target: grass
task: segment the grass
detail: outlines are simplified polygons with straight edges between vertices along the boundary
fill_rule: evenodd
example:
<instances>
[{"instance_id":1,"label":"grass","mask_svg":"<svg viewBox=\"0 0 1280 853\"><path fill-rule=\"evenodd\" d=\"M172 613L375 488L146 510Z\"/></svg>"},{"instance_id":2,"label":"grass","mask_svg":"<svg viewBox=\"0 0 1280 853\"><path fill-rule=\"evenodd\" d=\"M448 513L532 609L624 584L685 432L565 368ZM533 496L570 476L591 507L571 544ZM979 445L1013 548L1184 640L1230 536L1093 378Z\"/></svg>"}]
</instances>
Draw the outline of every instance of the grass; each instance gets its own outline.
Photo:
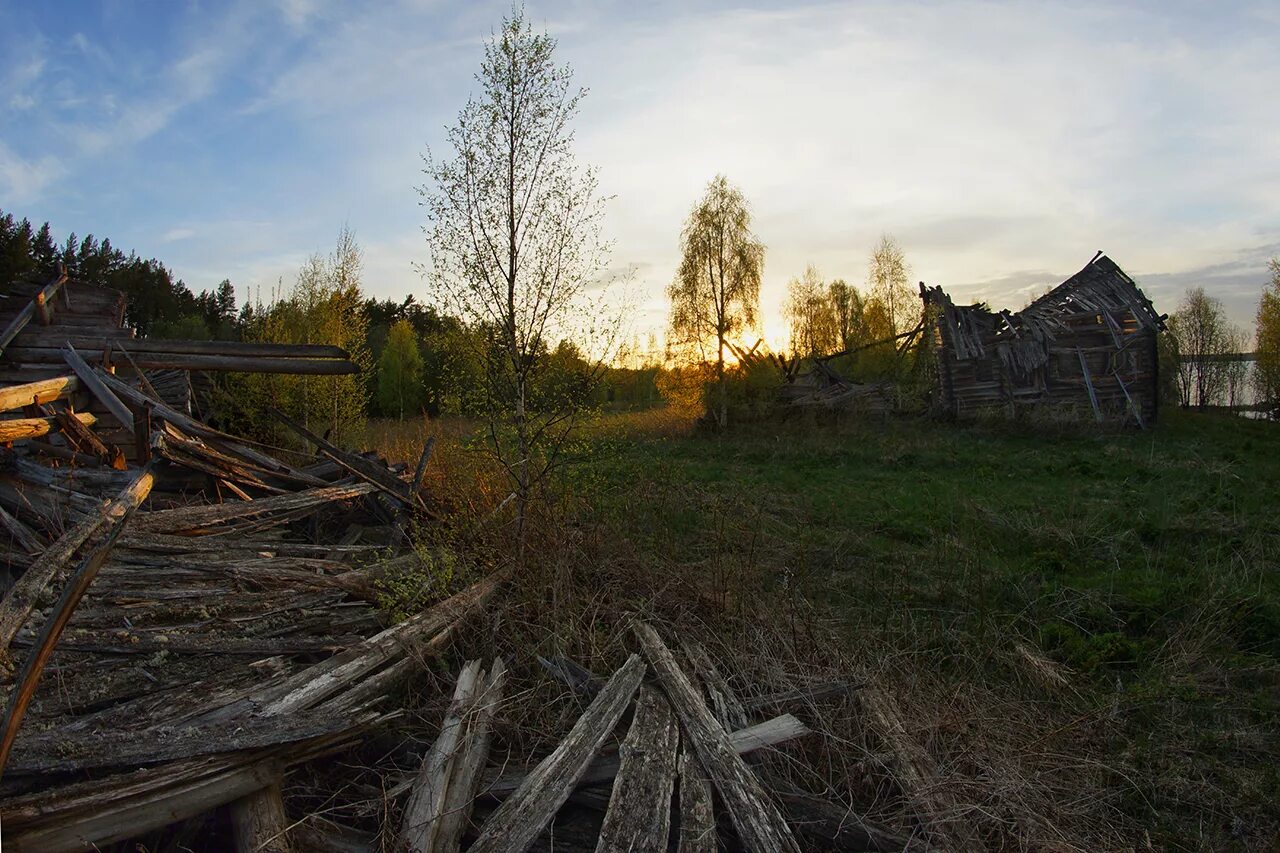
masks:
<instances>
[{"instance_id":1,"label":"grass","mask_svg":"<svg viewBox=\"0 0 1280 853\"><path fill-rule=\"evenodd\" d=\"M611 544L611 559L693 581L727 608L764 614L797 633L834 625L843 654L891 691L920 739L992 844L1067 849L1267 850L1280 842L1280 726L1280 521L1275 493L1280 480L1280 431L1273 424L1172 411L1152 432L1109 432L995 425L958 426L920 421L792 422L741 427L724 436L701 436L665 412L607 417L588 434L586 457L569 476L565 505L576 508L571 525ZM486 502L494 505L503 487L490 476Z\"/></svg>"}]
</instances>

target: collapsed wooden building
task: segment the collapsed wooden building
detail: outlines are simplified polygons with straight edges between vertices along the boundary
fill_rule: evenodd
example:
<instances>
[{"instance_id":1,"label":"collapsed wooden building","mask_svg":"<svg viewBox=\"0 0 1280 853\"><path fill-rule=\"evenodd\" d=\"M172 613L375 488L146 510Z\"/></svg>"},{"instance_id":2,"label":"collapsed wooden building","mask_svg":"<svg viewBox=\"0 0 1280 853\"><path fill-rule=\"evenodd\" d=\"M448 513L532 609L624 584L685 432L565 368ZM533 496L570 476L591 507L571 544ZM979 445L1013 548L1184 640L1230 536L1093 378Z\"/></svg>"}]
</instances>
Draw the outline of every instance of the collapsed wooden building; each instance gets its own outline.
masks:
<instances>
[{"instance_id":1,"label":"collapsed wooden building","mask_svg":"<svg viewBox=\"0 0 1280 853\"><path fill-rule=\"evenodd\" d=\"M1157 334L1165 329L1165 316L1159 314L1134 281L1111 259L1100 252L1080 271L1018 312L992 310L984 304L956 305L941 287L919 286L937 362L937 406L957 419L990 413L1014 416L1029 412L1149 425L1155 421L1158 412L1159 372Z\"/></svg>"}]
</instances>

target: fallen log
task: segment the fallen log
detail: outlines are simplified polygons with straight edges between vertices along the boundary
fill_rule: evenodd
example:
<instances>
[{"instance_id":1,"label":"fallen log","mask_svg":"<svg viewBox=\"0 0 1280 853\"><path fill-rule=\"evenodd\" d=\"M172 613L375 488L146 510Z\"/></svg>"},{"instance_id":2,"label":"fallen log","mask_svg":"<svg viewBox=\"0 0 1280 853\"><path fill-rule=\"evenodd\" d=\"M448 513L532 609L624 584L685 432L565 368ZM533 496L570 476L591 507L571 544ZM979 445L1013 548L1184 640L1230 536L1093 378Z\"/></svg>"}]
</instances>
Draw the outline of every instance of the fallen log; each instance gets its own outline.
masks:
<instances>
[{"instance_id":1,"label":"fallen log","mask_svg":"<svg viewBox=\"0 0 1280 853\"><path fill-rule=\"evenodd\" d=\"M275 515L301 510L310 510L330 503L355 498L373 491L373 487L365 483L346 486L330 486L255 500L154 511L140 515L131 529L131 533L198 533L233 520Z\"/></svg>"},{"instance_id":2,"label":"fallen log","mask_svg":"<svg viewBox=\"0 0 1280 853\"><path fill-rule=\"evenodd\" d=\"M385 467L356 454L343 450L325 439L316 435L278 410L272 410L275 417L300 436L315 445L319 453L325 456L358 478L374 486L400 503L411 507L422 508L421 498L410 492L408 484L390 473Z\"/></svg>"},{"instance_id":3,"label":"fallen log","mask_svg":"<svg viewBox=\"0 0 1280 853\"><path fill-rule=\"evenodd\" d=\"M645 666L639 656L633 654L592 702L559 746L537 766L516 791L486 821L470 853L519 853L527 849L567 799L597 750L611 732L634 695L645 672Z\"/></svg>"},{"instance_id":4,"label":"fallen log","mask_svg":"<svg viewBox=\"0 0 1280 853\"><path fill-rule=\"evenodd\" d=\"M0 443L14 442L43 436L60 429L58 418L54 416L46 417L0 419ZM97 418L89 413L78 413L73 416L82 424L86 426L91 426L97 423Z\"/></svg>"},{"instance_id":5,"label":"fallen log","mask_svg":"<svg viewBox=\"0 0 1280 853\"><path fill-rule=\"evenodd\" d=\"M714 717L655 630L643 622L636 619L633 629L668 698L680 719L685 736L689 739L700 762L719 789L732 822L743 842L752 850L799 852L799 847L776 805L771 801L758 780L735 750L725 730Z\"/></svg>"},{"instance_id":6,"label":"fallen log","mask_svg":"<svg viewBox=\"0 0 1280 853\"><path fill-rule=\"evenodd\" d=\"M74 375L67 375L0 388L0 411L8 411L34 404L42 404L66 397L80 389L80 380Z\"/></svg>"},{"instance_id":7,"label":"fallen log","mask_svg":"<svg viewBox=\"0 0 1280 853\"><path fill-rule=\"evenodd\" d=\"M133 412L100 380L94 371L71 345L66 344L60 350L62 357L84 386L120 423L121 427L132 435L135 433Z\"/></svg>"}]
</instances>

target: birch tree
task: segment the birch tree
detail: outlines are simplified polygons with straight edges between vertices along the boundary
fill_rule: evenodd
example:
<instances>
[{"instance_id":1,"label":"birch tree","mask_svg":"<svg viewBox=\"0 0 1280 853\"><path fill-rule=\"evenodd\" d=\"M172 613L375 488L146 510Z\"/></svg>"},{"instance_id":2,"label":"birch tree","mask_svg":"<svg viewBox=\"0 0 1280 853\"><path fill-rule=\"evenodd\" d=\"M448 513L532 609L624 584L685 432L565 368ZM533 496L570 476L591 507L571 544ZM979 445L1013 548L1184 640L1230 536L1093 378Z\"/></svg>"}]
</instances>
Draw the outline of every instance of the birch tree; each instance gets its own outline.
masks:
<instances>
[{"instance_id":1,"label":"birch tree","mask_svg":"<svg viewBox=\"0 0 1280 853\"><path fill-rule=\"evenodd\" d=\"M483 387L490 448L512 478L517 512L517 533L523 555L527 509L533 491L550 468L551 457L576 413L574 409L547 411L529 407L548 353L559 339L597 336L611 320L584 306L585 289L601 274L609 247L599 237L604 199L598 194L596 172L575 161L572 123L586 90L572 86L572 71L554 61L555 39L535 32L518 9L487 42L477 81L480 91L469 99L446 136L452 155L438 161L429 152L425 159L428 184L420 189L429 220L425 230L431 258L426 271L435 301L476 329L486 367Z\"/></svg>"},{"instance_id":2,"label":"birch tree","mask_svg":"<svg viewBox=\"0 0 1280 853\"><path fill-rule=\"evenodd\" d=\"M869 296L879 300L887 314L892 335L901 334L911 329L920 321L921 303L918 295L913 293L908 283L909 270L902 249L893 237L887 234L882 236L872 253L869 264L868 278Z\"/></svg>"},{"instance_id":3,"label":"birch tree","mask_svg":"<svg viewBox=\"0 0 1280 853\"><path fill-rule=\"evenodd\" d=\"M685 224L681 237L681 261L668 293L671 304L670 327L675 342L696 346L705 356L705 347L714 343L718 407L715 416L718 427L723 428L727 421L727 397L725 369L726 342L731 335L755 325L764 260L764 246L751 231L751 216L744 194L721 174L708 184L704 197L696 203Z\"/></svg>"},{"instance_id":4,"label":"birch tree","mask_svg":"<svg viewBox=\"0 0 1280 853\"><path fill-rule=\"evenodd\" d=\"M820 274L813 265L809 265L801 277L792 279L788 284L788 297L784 307L784 314L790 325L792 354L804 357L822 356L836 351L840 345L840 328L834 302L830 298Z\"/></svg>"},{"instance_id":5,"label":"birch tree","mask_svg":"<svg viewBox=\"0 0 1280 853\"><path fill-rule=\"evenodd\" d=\"M1271 280L1261 296L1256 316L1255 337L1257 356L1255 371L1255 393L1257 401L1267 406L1273 418L1280 417L1280 259L1273 258L1269 265Z\"/></svg>"}]
</instances>

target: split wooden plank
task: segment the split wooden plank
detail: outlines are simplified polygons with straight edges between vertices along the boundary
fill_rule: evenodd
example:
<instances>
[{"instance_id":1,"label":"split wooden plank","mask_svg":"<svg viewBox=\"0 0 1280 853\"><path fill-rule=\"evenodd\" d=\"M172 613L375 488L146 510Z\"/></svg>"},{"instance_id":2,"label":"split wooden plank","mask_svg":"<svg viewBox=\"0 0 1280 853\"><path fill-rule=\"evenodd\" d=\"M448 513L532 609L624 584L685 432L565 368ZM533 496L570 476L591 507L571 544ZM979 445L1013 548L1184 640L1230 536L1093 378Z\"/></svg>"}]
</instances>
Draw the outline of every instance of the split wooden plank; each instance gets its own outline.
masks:
<instances>
[{"instance_id":1,"label":"split wooden plank","mask_svg":"<svg viewBox=\"0 0 1280 853\"><path fill-rule=\"evenodd\" d=\"M695 752L721 794L732 822L744 844L751 850L799 852L799 848L779 809L769 798L759 781L733 747L726 732L710 711L655 630L644 622L635 620L633 629L668 698L680 719L682 730L693 746Z\"/></svg>"},{"instance_id":2,"label":"split wooden plank","mask_svg":"<svg viewBox=\"0 0 1280 853\"><path fill-rule=\"evenodd\" d=\"M0 411L9 411L33 404L41 404L51 402L68 396L81 388L80 380L74 374L62 376L0 388Z\"/></svg>"},{"instance_id":3,"label":"split wooden plank","mask_svg":"<svg viewBox=\"0 0 1280 853\"><path fill-rule=\"evenodd\" d=\"M92 583L124 526L134 511L149 493L154 479L151 473L151 466L146 466L122 496L104 507L94 530L105 534L67 583L31 650L27 654L12 691L0 732L0 775L3 770L22 720L34 694L44 667L76 607Z\"/></svg>"},{"instance_id":4,"label":"split wooden plank","mask_svg":"<svg viewBox=\"0 0 1280 853\"><path fill-rule=\"evenodd\" d=\"M316 435L278 410L272 410L274 415L283 423L303 438L315 445L319 452L358 478L373 485L399 502L410 506L421 507L421 499L415 494L410 493L407 483L393 475L387 468L356 454L343 450L325 439Z\"/></svg>"},{"instance_id":5,"label":"split wooden plank","mask_svg":"<svg viewBox=\"0 0 1280 853\"><path fill-rule=\"evenodd\" d=\"M41 437L61 428L57 416L0 419L0 442L11 442ZM89 413L77 413L73 416L83 425L91 426L97 423L97 418Z\"/></svg>"},{"instance_id":6,"label":"split wooden plank","mask_svg":"<svg viewBox=\"0 0 1280 853\"><path fill-rule=\"evenodd\" d=\"M716 853L718 846L710 780L687 742L681 744L679 768L679 796L680 818L678 841L678 853Z\"/></svg>"},{"instance_id":7,"label":"split wooden plank","mask_svg":"<svg viewBox=\"0 0 1280 853\"><path fill-rule=\"evenodd\" d=\"M121 520L136 509L149 493L154 480L149 470L134 479L116 499L99 507L98 512L83 519L46 548L0 602L0 650L7 649L28 617L40 595L59 571L63 569L79 549L91 540L98 541Z\"/></svg>"},{"instance_id":8,"label":"split wooden plank","mask_svg":"<svg viewBox=\"0 0 1280 853\"><path fill-rule=\"evenodd\" d=\"M63 270L34 295L32 300L25 304L0 335L0 352L4 351L18 334L27 326L36 313L38 298L47 305L67 281L67 273Z\"/></svg>"},{"instance_id":9,"label":"split wooden plank","mask_svg":"<svg viewBox=\"0 0 1280 853\"><path fill-rule=\"evenodd\" d=\"M233 802L231 806L231 817L237 853L292 853L295 849L289 839L290 822L286 816L281 785L278 779L273 783Z\"/></svg>"},{"instance_id":10,"label":"split wooden plank","mask_svg":"<svg viewBox=\"0 0 1280 853\"><path fill-rule=\"evenodd\" d=\"M489 751L491 720L501 697L506 668L498 658L488 674L481 670L479 660L470 661L463 669L439 736L425 758L404 811L402 834L408 849L417 853L452 853L458 850L468 823L480 775Z\"/></svg>"},{"instance_id":11,"label":"split wooden plank","mask_svg":"<svg viewBox=\"0 0 1280 853\"><path fill-rule=\"evenodd\" d=\"M133 411L120 400L99 378L95 372L71 345L67 344L62 347L61 352L63 358L83 384L98 401L104 405L107 409L131 435L135 434Z\"/></svg>"},{"instance_id":12,"label":"split wooden plank","mask_svg":"<svg viewBox=\"0 0 1280 853\"><path fill-rule=\"evenodd\" d=\"M681 647L710 698L717 719L725 729L730 731L744 727L747 723L747 717L743 706L702 645L695 641L682 640Z\"/></svg>"},{"instance_id":13,"label":"split wooden plank","mask_svg":"<svg viewBox=\"0 0 1280 853\"><path fill-rule=\"evenodd\" d=\"M621 748L621 762L597 844L596 853L627 853L631 851L667 852L671 821L670 809L675 782L679 741L679 727L666 699L657 688L641 686L635 713L627 736Z\"/></svg>"},{"instance_id":14,"label":"split wooden plank","mask_svg":"<svg viewBox=\"0 0 1280 853\"><path fill-rule=\"evenodd\" d=\"M551 821L603 742L613 730L640 684L646 668L639 656L633 653L592 702L559 746L538 765L516 792L497 809L486 822L469 853L523 853Z\"/></svg>"}]
</instances>

